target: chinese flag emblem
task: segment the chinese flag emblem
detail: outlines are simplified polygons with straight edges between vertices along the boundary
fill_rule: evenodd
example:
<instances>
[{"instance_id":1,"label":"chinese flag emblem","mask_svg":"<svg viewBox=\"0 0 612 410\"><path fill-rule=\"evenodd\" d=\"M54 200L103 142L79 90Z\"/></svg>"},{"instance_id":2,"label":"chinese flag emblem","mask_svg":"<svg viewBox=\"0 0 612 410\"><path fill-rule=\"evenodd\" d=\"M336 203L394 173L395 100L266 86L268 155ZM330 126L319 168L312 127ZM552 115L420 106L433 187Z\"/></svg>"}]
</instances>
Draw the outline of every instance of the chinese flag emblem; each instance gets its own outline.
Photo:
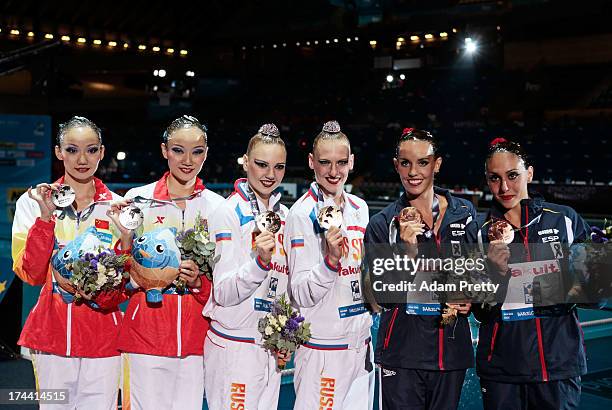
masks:
<instances>
[{"instance_id":1,"label":"chinese flag emblem","mask_svg":"<svg viewBox=\"0 0 612 410\"><path fill-rule=\"evenodd\" d=\"M109 221L105 220L96 219L95 222L95 227L98 229L109 229Z\"/></svg>"}]
</instances>

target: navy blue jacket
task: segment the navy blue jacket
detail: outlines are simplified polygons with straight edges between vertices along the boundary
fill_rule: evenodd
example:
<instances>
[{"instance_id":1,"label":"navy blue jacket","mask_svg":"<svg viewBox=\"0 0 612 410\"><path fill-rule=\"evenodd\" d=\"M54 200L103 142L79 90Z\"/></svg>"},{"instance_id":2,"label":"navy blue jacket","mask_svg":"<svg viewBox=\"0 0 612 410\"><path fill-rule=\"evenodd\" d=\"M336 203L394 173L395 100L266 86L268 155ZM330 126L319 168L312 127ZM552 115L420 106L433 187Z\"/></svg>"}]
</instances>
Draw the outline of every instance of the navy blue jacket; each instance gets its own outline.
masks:
<instances>
[{"instance_id":1,"label":"navy blue jacket","mask_svg":"<svg viewBox=\"0 0 612 410\"><path fill-rule=\"evenodd\" d=\"M455 322L445 326L440 324L440 316L410 315L406 313L406 303L387 306L381 316L374 361L384 367L431 370L457 370L473 367L473 352L471 335L468 319L464 316L459 316ZM435 188L435 193L446 198L448 205L437 235L429 239L422 235L418 237L419 243L427 242L438 245L437 249L451 249L449 247L441 247L440 244L449 244L453 241L476 243L478 228L476 222L476 212L474 207L469 201L452 196L447 190ZM365 244L389 243L389 226L392 220L403 208L410 206L404 193L400 198L372 217L366 229ZM451 255L422 255L420 246L419 255L429 257L445 257ZM397 243L401 242L398 231ZM434 245L426 249L436 249Z\"/></svg>"},{"instance_id":2,"label":"navy blue jacket","mask_svg":"<svg viewBox=\"0 0 612 410\"><path fill-rule=\"evenodd\" d=\"M477 354L477 372L480 378L509 383L539 382L565 379L586 374L586 359L583 334L579 322L575 305L566 304L534 309L535 318L513 321L503 321L500 303L492 308L483 309L475 306L473 311L477 319L481 321ZM589 226L572 208L546 202L537 197L521 201L521 229L516 232L511 250L510 263L558 259L561 263L562 271L567 265L567 250L556 256L552 246L555 242L567 247L574 243L583 242L590 236ZM503 210L494 205L489 212L480 230L479 237L486 247L491 222L503 218ZM503 276L493 274L491 279L507 287L511 274Z\"/></svg>"}]
</instances>

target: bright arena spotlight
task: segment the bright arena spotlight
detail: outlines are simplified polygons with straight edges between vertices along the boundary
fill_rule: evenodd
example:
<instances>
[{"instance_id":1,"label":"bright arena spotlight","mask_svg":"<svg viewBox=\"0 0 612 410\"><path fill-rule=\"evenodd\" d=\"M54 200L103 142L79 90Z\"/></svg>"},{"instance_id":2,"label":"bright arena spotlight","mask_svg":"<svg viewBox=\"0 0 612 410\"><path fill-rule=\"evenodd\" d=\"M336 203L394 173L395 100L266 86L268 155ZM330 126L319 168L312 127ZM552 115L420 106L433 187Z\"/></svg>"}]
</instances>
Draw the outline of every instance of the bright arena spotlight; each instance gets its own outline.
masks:
<instances>
[{"instance_id":1,"label":"bright arena spotlight","mask_svg":"<svg viewBox=\"0 0 612 410\"><path fill-rule=\"evenodd\" d=\"M466 53L471 55L475 53L478 49L478 43L472 39L468 37L465 40L465 49Z\"/></svg>"},{"instance_id":2,"label":"bright arena spotlight","mask_svg":"<svg viewBox=\"0 0 612 410\"><path fill-rule=\"evenodd\" d=\"M386 80L388 83L392 83L394 79L393 75L390 74L386 76Z\"/></svg>"}]
</instances>

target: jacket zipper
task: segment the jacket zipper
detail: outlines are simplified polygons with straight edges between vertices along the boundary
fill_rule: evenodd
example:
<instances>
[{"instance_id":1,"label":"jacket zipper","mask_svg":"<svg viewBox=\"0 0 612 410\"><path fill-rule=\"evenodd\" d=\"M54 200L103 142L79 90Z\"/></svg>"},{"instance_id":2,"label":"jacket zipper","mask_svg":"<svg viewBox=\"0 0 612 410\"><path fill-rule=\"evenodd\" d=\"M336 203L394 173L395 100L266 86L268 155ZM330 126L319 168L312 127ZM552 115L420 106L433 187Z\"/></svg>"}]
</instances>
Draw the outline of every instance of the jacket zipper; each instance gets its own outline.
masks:
<instances>
[{"instance_id":1,"label":"jacket zipper","mask_svg":"<svg viewBox=\"0 0 612 410\"><path fill-rule=\"evenodd\" d=\"M493 355L496 338L499 326L499 324L497 321L494 325L492 337L490 347L490 351L487 359L489 363L492 359L492 355Z\"/></svg>"},{"instance_id":2,"label":"jacket zipper","mask_svg":"<svg viewBox=\"0 0 612 410\"><path fill-rule=\"evenodd\" d=\"M384 342L384 348L385 350L388 346L392 332L394 324L398 311L398 307L395 307L392 316L389 326L387 330Z\"/></svg>"}]
</instances>

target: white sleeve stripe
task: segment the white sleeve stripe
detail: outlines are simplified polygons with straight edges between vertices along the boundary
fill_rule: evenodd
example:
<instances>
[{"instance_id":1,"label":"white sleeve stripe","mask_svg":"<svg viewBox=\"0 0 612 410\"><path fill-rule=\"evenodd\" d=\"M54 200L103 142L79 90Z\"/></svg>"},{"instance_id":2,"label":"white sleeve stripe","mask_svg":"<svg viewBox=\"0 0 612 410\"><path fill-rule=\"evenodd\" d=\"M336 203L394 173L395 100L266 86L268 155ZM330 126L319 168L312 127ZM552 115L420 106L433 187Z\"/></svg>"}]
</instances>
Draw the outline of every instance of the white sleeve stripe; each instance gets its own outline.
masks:
<instances>
[{"instance_id":1,"label":"white sleeve stripe","mask_svg":"<svg viewBox=\"0 0 612 410\"><path fill-rule=\"evenodd\" d=\"M568 240L568 244L570 245L573 243L574 239L573 224L571 219L566 216L564 216Z\"/></svg>"}]
</instances>

